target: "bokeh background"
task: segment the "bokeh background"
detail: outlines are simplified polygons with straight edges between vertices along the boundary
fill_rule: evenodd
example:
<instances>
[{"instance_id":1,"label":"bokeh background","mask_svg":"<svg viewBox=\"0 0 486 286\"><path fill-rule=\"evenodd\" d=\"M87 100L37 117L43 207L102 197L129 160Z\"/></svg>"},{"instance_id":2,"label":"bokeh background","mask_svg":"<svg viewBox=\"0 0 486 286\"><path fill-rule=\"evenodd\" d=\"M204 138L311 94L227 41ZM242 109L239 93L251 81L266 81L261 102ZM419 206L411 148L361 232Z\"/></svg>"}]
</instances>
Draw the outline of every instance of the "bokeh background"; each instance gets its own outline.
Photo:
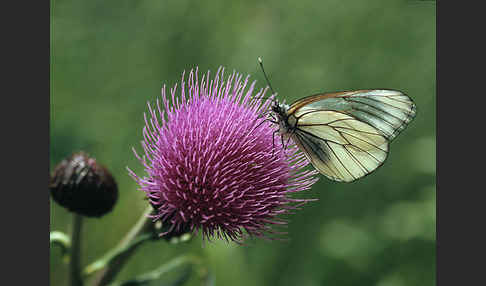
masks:
<instances>
[{"instance_id":1,"label":"bokeh background","mask_svg":"<svg viewBox=\"0 0 486 286\"><path fill-rule=\"evenodd\" d=\"M386 88L402 90L412 97L418 106L418 115L410 125L391 145L391 152L384 166L371 175L351 184L335 183L323 177L304 197L319 198L290 217L288 242L251 241L245 246L222 242L203 244L198 236L186 244L171 245L163 241L144 244L123 269L117 278L121 281L150 270L180 255L191 254L200 257L210 271L216 285L373 285L380 286L435 285L436 225L436 148L436 7L433 1L396 1L386 0L265 1L113 0L51 0L51 37L50 168L77 149L86 151L111 170L119 184L120 198L113 211L100 219L86 219L83 230L82 265L87 265L117 243L146 208L142 193L126 172L127 165L141 175L142 168L129 149L134 145L139 151L146 101L155 102L164 83L171 87L180 80L181 73L197 66L203 71L215 71L222 64L229 72L236 70L257 80L257 87L265 87L266 83L257 63L257 57L262 56L273 87L287 103L316 92L371 88ZM50 280L52 285L68 285L68 267L62 262L60 249L54 246L50 251ZM50 229L69 232L70 214L50 200ZM185 285L200 285L197 272L192 272Z\"/></svg>"}]
</instances>

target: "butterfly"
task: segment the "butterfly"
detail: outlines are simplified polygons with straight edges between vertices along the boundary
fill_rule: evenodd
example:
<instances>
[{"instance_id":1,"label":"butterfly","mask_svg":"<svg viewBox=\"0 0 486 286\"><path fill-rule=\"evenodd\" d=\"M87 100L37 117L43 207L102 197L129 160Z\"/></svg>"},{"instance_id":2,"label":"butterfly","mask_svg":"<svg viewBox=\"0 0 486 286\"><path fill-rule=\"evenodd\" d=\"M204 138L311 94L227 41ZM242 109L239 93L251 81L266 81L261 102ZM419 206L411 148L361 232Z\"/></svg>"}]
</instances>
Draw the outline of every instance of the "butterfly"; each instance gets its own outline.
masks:
<instances>
[{"instance_id":1,"label":"butterfly","mask_svg":"<svg viewBox=\"0 0 486 286\"><path fill-rule=\"evenodd\" d=\"M292 139L313 166L322 174L332 180L342 182L352 182L369 174L381 166L387 157L389 150L389 143L409 124L416 114L416 106L410 97L399 91L395 90L378 89L376 90L361 90L319 94L305 97L289 105L279 102L275 100L271 108L275 116L273 122L279 125L279 132L282 137L288 137Z\"/></svg>"},{"instance_id":2,"label":"butterfly","mask_svg":"<svg viewBox=\"0 0 486 286\"><path fill-rule=\"evenodd\" d=\"M304 154L313 167L329 179L341 182L351 182L370 174L383 164L388 155L390 142L407 127L416 115L416 106L411 98L399 90L379 89L324 93L318 94L305 97L289 105L274 99L271 109L273 114L271 122L278 124L279 128L276 132L280 133L283 142L284 137L291 139ZM273 94L273 90L263 68L262 59L258 58L262 70Z\"/></svg>"}]
</instances>

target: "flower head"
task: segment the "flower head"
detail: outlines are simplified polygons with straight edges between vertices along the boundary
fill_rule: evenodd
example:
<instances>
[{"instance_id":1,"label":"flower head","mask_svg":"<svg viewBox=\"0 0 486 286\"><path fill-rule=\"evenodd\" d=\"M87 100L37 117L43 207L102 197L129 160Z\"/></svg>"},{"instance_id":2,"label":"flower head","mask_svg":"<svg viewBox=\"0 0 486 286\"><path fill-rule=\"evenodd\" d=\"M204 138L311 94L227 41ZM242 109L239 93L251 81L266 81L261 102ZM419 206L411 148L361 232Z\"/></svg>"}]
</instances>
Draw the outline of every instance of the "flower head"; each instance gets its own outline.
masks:
<instances>
[{"instance_id":1,"label":"flower head","mask_svg":"<svg viewBox=\"0 0 486 286\"><path fill-rule=\"evenodd\" d=\"M290 193L306 190L317 180L313 176L317 171L300 171L308 162L295 146L291 146L284 150L279 137L274 138L275 127L264 118L263 113L267 111L272 99L262 100L266 90L261 90L253 96L255 81L248 87L248 77L244 79L234 72L224 81L224 70L220 68L212 81L209 72L199 81L198 70L189 72L187 86L182 75L180 99L176 96L177 85L169 91L173 102L169 103L164 86L162 90L162 102L157 101L155 109L148 103L149 117L145 116L142 145L145 153L143 157L134 152L145 168L146 176L140 177L129 169L129 173L138 183L156 210L153 218L171 226L171 231L187 230L194 233L201 230L203 237L209 239L213 237L224 238L240 242L248 235L268 237L272 233L276 233L271 226L275 224L286 224L285 220L277 218L309 200L291 198Z\"/></svg>"},{"instance_id":2,"label":"flower head","mask_svg":"<svg viewBox=\"0 0 486 286\"><path fill-rule=\"evenodd\" d=\"M71 211L85 216L94 217L100 217L111 211L118 198L118 190L116 182L108 170L104 167L98 164L95 159L90 157L85 152L77 152L62 161L56 166L50 179L49 187L53 198L57 203Z\"/></svg>"}]
</instances>

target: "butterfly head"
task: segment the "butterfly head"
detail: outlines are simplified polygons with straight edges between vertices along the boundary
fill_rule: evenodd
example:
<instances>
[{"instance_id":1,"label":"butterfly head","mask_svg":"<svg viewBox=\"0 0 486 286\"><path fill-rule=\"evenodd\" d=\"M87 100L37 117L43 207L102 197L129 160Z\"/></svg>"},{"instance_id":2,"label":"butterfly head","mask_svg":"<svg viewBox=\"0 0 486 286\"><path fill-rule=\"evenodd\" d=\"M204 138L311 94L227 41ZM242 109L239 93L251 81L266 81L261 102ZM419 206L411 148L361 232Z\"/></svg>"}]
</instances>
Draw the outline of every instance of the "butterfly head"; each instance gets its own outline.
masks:
<instances>
[{"instance_id":1,"label":"butterfly head","mask_svg":"<svg viewBox=\"0 0 486 286\"><path fill-rule=\"evenodd\" d=\"M290 108L288 104L278 102L276 99L273 103L271 108L276 117L279 124L280 129L280 133L283 134L288 133L288 132L290 128L288 118L289 120L288 109Z\"/></svg>"},{"instance_id":2,"label":"butterfly head","mask_svg":"<svg viewBox=\"0 0 486 286\"><path fill-rule=\"evenodd\" d=\"M281 103L276 100L273 103L271 108L275 115L280 119L285 119L288 117L287 112L289 106L283 103Z\"/></svg>"}]
</instances>

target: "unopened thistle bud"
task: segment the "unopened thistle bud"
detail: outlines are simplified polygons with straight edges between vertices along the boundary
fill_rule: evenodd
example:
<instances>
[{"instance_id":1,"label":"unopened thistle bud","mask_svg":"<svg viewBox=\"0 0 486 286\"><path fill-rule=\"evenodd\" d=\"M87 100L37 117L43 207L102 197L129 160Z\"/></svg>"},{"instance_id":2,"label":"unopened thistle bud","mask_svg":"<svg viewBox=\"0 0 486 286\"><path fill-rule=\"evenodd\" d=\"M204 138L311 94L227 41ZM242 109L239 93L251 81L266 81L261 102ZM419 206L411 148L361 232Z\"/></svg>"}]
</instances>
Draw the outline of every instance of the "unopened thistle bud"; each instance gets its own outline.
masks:
<instances>
[{"instance_id":1,"label":"unopened thistle bud","mask_svg":"<svg viewBox=\"0 0 486 286\"><path fill-rule=\"evenodd\" d=\"M83 152L77 152L57 165L50 179L49 186L53 199L59 204L72 212L89 217L100 217L111 211L118 198L118 190L116 182L110 173L105 167L98 164L94 158L91 158Z\"/></svg>"}]
</instances>

